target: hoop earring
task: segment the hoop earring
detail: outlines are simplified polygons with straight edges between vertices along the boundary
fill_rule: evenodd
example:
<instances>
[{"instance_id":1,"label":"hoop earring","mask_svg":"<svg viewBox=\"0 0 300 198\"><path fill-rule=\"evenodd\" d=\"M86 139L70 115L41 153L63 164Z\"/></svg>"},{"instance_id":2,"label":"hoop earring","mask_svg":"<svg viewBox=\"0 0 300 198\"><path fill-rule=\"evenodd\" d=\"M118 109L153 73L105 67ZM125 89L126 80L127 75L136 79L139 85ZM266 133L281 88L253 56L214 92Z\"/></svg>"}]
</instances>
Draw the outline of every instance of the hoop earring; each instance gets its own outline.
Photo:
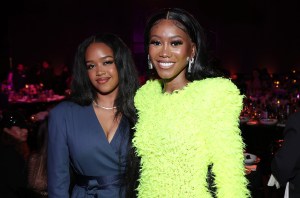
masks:
<instances>
[{"instance_id":1,"label":"hoop earring","mask_svg":"<svg viewBox=\"0 0 300 198\"><path fill-rule=\"evenodd\" d=\"M152 64L149 57L149 53L148 55L148 67L150 70L153 69L153 65Z\"/></svg>"},{"instance_id":2,"label":"hoop earring","mask_svg":"<svg viewBox=\"0 0 300 198\"><path fill-rule=\"evenodd\" d=\"M191 73L192 65L194 62L194 58L192 58L188 60L188 73Z\"/></svg>"}]
</instances>

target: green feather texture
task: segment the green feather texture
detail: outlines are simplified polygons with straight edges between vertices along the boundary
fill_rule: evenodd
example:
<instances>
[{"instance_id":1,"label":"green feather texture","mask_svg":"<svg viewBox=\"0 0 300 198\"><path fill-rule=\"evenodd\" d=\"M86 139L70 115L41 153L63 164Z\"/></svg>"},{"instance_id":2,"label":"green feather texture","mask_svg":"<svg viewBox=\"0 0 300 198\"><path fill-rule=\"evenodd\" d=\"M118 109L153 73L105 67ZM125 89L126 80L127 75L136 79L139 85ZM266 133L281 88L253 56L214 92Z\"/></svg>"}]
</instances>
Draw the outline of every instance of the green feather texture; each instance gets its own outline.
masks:
<instances>
[{"instance_id":1,"label":"green feather texture","mask_svg":"<svg viewBox=\"0 0 300 198\"><path fill-rule=\"evenodd\" d=\"M137 189L139 198L153 198L157 197L166 198L170 197L175 198L191 198L195 197L208 198L212 197L206 185L207 167L212 163L217 198L239 198L250 197L249 192L247 188L248 182L245 176L243 151L245 146L242 140L241 133L239 126L239 117L242 107L242 101L244 97L236 86L230 79L222 78L207 78L207 79L191 82L186 85L183 89L171 93L164 93L162 89L162 83L158 80L150 80L137 91L135 98L135 104L138 111L138 121L135 127L136 131L133 140L134 147L136 147L137 155L141 157L140 178L139 177L140 184Z\"/></svg>"}]
</instances>

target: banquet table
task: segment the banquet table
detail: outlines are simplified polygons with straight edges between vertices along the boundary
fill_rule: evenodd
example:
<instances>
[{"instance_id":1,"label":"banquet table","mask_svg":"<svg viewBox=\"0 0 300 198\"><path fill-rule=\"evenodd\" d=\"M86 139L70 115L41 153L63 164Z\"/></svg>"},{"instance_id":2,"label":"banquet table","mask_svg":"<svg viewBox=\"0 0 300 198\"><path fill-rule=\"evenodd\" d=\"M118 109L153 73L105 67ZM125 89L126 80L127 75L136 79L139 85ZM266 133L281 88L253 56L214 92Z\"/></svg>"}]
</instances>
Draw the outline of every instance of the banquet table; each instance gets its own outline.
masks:
<instances>
[{"instance_id":1,"label":"banquet table","mask_svg":"<svg viewBox=\"0 0 300 198\"><path fill-rule=\"evenodd\" d=\"M284 122L277 123L271 124L263 124L258 120L250 123L244 122L240 123L240 127L242 134L243 139L246 146L246 152L257 156L260 160L256 163L251 165L251 166L255 165L255 170L251 171L251 173L246 175L249 182L248 187L253 197L259 198L268 197L281 197L281 189L276 189L267 186L267 182L271 174L271 162L275 153L280 147L280 145L283 141Z\"/></svg>"},{"instance_id":2,"label":"banquet table","mask_svg":"<svg viewBox=\"0 0 300 198\"><path fill-rule=\"evenodd\" d=\"M261 160L259 164L259 171L262 177L268 177L271 173L271 162L274 155L280 146L279 142L282 143L284 126L282 123L277 122L273 124L263 124L258 121L257 122L249 123L245 122L240 124L240 128L242 133L243 140L246 145L246 152L251 153L259 157Z\"/></svg>"},{"instance_id":3,"label":"banquet table","mask_svg":"<svg viewBox=\"0 0 300 198\"><path fill-rule=\"evenodd\" d=\"M274 145L278 140L282 140L283 136L284 124L275 123L273 124L263 124L258 121L255 123L242 123L241 122L240 127L242 134L242 136L246 145L246 148L247 152L253 153L257 155L263 155L266 151L270 154L274 154Z\"/></svg>"},{"instance_id":4,"label":"banquet table","mask_svg":"<svg viewBox=\"0 0 300 198\"><path fill-rule=\"evenodd\" d=\"M25 115L27 117L42 111L46 111L48 110L60 102L64 100L65 100L66 97L63 95L51 95L53 96L46 97L32 98L34 99L28 98L22 98L14 100L9 100L9 109L11 110L15 110L19 111Z\"/></svg>"}]
</instances>

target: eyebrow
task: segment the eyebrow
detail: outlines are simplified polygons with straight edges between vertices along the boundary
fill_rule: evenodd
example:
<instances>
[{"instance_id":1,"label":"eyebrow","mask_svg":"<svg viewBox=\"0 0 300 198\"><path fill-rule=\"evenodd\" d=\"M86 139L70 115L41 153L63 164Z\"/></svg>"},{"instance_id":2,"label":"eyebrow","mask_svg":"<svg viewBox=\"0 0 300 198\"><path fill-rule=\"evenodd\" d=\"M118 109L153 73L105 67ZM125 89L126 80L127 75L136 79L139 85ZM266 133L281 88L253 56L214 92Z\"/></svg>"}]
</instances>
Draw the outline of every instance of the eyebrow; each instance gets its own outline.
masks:
<instances>
[{"instance_id":1,"label":"eyebrow","mask_svg":"<svg viewBox=\"0 0 300 198\"><path fill-rule=\"evenodd\" d=\"M183 39L182 36L178 35L173 36L169 37L172 39L176 38L180 38ZM156 35L151 35L150 39L153 37L162 38L160 36Z\"/></svg>"},{"instance_id":2,"label":"eyebrow","mask_svg":"<svg viewBox=\"0 0 300 198\"><path fill-rule=\"evenodd\" d=\"M98 58L100 59L113 58L114 60L114 57L110 55L108 55L106 56ZM85 63L92 62L94 61L91 60L86 60Z\"/></svg>"},{"instance_id":3,"label":"eyebrow","mask_svg":"<svg viewBox=\"0 0 300 198\"><path fill-rule=\"evenodd\" d=\"M101 59L110 58L114 58L114 57L110 55L106 55L108 56L101 57Z\"/></svg>"}]
</instances>

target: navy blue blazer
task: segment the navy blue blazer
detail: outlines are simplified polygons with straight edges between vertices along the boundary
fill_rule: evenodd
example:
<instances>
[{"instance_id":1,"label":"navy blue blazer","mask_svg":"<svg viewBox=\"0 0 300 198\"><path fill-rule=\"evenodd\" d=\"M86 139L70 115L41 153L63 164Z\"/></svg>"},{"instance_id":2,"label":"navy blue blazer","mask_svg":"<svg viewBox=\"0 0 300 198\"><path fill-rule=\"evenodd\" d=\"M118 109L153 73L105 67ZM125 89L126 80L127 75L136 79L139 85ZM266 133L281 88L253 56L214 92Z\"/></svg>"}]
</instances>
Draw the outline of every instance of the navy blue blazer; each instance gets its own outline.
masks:
<instances>
[{"instance_id":1,"label":"navy blue blazer","mask_svg":"<svg viewBox=\"0 0 300 198\"><path fill-rule=\"evenodd\" d=\"M118 175L124 173L126 164L127 147L129 138L129 134L130 128L128 120L123 116L116 132L110 143L109 143L97 118L92 105L87 106L83 106L70 102L64 101L52 109L49 114L49 127L48 150L48 163L47 167L48 175L48 189L49 197L62 198L70 197L69 192L70 178L69 167L72 166L76 175L92 176L97 177ZM91 181L86 188L79 185L75 185L72 192L71 197L93 197L97 195L98 197L113 198L120 197L120 191L121 187L114 187L103 189L94 187L96 181ZM125 193L121 193L121 197L125 197Z\"/></svg>"}]
</instances>

